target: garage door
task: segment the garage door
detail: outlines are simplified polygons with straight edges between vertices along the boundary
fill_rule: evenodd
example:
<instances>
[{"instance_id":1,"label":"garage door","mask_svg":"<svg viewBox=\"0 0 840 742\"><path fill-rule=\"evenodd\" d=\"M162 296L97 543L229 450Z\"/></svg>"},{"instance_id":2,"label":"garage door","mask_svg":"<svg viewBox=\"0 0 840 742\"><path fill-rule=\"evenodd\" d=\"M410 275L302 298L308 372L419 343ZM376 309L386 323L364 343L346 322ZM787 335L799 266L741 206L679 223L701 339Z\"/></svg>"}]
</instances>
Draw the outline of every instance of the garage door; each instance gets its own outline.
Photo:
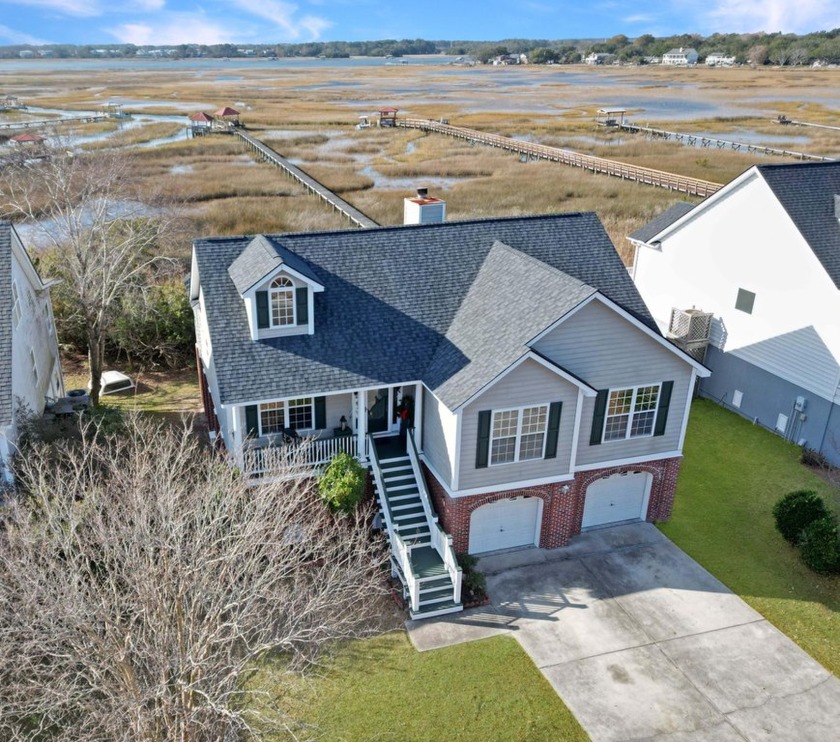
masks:
<instances>
[{"instance_id":1,"label":"garage door","mask_svg":"<svg viewBox=\"0 0 840 742\"><path fill-rule=\"evenodd\" d=\"M536 497L524 497L500 500L477 508L472 514L470 524L469 550L471 554L534 545L538 543L541 506L541 499Z\"/></svg>"},{"instance_id":2,"label":"garage door","mask_svg":"<svg viewBox=\"0 0 840 742\"><path fill-rule=\"evenodd\" d=\"M585 500L582 527L589 527L624 521L644 519L652 475L646 473L617 474L594 482L587 488Z\"/></svg>"}]
</instances>

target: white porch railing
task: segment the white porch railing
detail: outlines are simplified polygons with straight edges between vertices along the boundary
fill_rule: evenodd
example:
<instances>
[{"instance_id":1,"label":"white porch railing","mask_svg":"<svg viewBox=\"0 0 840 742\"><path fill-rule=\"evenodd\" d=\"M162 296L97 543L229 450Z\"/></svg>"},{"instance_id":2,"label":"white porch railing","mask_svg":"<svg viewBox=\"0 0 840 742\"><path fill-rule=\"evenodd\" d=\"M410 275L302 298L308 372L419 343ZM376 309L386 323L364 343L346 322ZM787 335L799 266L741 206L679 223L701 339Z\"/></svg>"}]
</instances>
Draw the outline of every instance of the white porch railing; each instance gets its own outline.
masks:
<instances>
[{"instance_id":1,"label":"white porch railing","mask_svg":"<svg viewBox=\"0 0 840 742\"><path fill-rule=\"evenodd\" d=\"M405 542L398 532L398 526L391 520L390 509L385 502L381 502L381 507L391 548L392 557L402 573L409 596L411 610L416 612L419 608L420 594L419 580L415 577L411 563L410 553L415 545ZM381 467L376 449L371 437L368 435L368 445L371 467L379 498L386 499L386 492Z\"/></svg>"},{"instance_id":2,"label":"white porch railing","mask_svg":"<svg viewBox=\"0 0 840 742\"><path fill-rule=\"evenodd\" d=\"M315 468L328 464L338 453L346 453L356 458L358 451L357 436L346 436L323 438L304 438L299 441L244 449L243 454L243 466L245 471L252 476L264 476L287 471Z\"/></svg>"},{"instance_id":3,"label":"white porch railing","mask_svg":"<svg viewBox=\"0 0 840 742\"><path fill-rule=\"evenodd\" d=\"M407 433L407 450L417 484L423 508L430 526L431 545L441 557L453 584L453 601L458 604L461 598L462 576L462 570L458 564L453 546L453 537L446 533L440 525L425 484L425 478L421 469L414 439L413 430L409 429Z\"/></svg>"}]
</instances>

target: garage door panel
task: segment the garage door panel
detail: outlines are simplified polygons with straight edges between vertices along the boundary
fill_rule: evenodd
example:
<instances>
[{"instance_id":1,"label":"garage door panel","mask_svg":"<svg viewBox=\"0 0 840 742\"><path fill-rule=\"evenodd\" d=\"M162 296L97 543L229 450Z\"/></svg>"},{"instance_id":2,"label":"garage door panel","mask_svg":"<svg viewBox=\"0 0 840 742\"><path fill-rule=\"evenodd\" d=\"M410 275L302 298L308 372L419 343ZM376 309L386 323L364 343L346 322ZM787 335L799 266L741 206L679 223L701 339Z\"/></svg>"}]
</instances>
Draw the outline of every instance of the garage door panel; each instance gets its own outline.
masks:
<instances>
[{"instance_id":1,"label":"garage door panel","mask_svg":"<svg viewBox=\"0 0 840 742\"><path fill-rule=\"evenodd\" d=\"M534 545L538 540L538 529L541 499L534 497L499 500L477 508L472 514L470 524L469 553L476 553Z\"/></svg>"},{"instance_id":2,"label":"garage door panel","mask_svg":"<svg viewBox=\"0 0 840 742\"><path fill-rule=\"evenodd\" d=\"M648 493L652 479L649 473L634 473L625 475L617 475L594 482L587 488L585 500L582 527L590 527L631 520L640 520L644 519Z\"/></svg>"}]
</instances>

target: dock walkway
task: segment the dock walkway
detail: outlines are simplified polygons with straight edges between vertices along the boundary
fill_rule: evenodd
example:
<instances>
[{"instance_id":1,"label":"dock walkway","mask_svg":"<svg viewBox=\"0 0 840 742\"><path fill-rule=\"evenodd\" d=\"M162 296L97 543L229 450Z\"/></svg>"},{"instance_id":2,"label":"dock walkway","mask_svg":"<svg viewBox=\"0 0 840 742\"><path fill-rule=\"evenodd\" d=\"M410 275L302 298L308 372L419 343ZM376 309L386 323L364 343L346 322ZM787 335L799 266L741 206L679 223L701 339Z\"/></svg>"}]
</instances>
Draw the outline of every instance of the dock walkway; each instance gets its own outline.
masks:
<instances>
[{"instance_id":1,"label":"dock walkway","mask_svg":"<svg viewBox=\"0 0 840 742\"><path fill-rule=\"evenodd\" d=\"M278 167L290 177L302 184L306 189L320 198L342 214L357 226L364 228L370 228L379 226L377 223L338 196L287 159L257 139L239 129L235 129L233 133L240 138L254 151L266 161Z\"/></svg>"},{"instance_id":2,"label":"dock walkway","mask_svg":"<svg viewBox=\"0 0 840 742\"><path fill-rule=\"evenodd\" d=\"M71 123L75 122L88 123L104 121L108 120L113 117L106 114L92 114L92 115L58 118L42 120L19 121L0 123L0 130L6 130L49 127L58 124Z\"/></svg>"},{"instance_id":3,"label":"dock walkway","mask_svg":"<svg viewBox=\"0 0 840 742\"><path fill-rule=\"evenodd\" d=\"M640 133L650 137L683 142L691 146L712 147L759 154L788 157L803 160L826 161L834 161L834 158L788 150L711 137L698 134L676 132L622 122L615 127L632 133Z\"/></svg>"},{"instance_id":4,"label":"dock walkway","mask_svg":"<svg viewBox=\"0 0 840 742\"><path fill-rule=\"evenodd\" d=\"M435 132L455 137L469 142L491 146L519 153L530 158L547 160L585 169L594 172L665 188L695 196L706 197L714 193L721 188L721 184L620 162L567 150L482 132L466 128L453 126L430 120L408 119L399 119L396 126Z\"/></svg>"}]
</instances>

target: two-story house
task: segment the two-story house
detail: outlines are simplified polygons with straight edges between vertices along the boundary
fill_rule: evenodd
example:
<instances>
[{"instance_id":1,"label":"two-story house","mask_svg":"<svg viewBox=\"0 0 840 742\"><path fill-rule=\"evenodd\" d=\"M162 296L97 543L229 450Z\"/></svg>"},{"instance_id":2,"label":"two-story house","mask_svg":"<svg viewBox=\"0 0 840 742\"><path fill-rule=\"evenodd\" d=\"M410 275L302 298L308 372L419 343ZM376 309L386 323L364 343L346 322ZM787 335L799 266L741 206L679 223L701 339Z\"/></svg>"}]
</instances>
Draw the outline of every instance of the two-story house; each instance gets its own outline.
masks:
<instances>
[{"instance_id":1,"label":"two-story house","mask_svg":"<svg viewBox=\"0 0 840 742\"><path fill-rule=\"evenodd\" d=\"M688 66L695 65L698 60L698 52L693 48L674 48L670 50L662 56L661 64L673 66Z\"/></svg>"},{"instance_id":2,"label":"two-story house","mask_svg":"<svg viewBox=\"0 0 840 742\"><path fill-rule=\"evenodd\" d=\"M698 205L679 204L630 237L636 248L633 279L661 329L668 332L672 310L698 310L712 315L710 339L704 362L715 373L701 383L700 392L804 447L818 451L840 466L840 182L840 162L811 163L754 166Z\"/></svg>"},{"instance_id":3,"label":"two-story house","mask_svg":"<svg viewBox=\"0 0 840 742\"><path fill-rule=\"evenodd\" d=\"M305 460L315 468L343 450L370 464L394 555L394 571L405 581L414 616L458 607L459 578L452 551L478 553L529 546L560 547L583 528L630 520L664 520L670 515L694 382L709 371L662 337L595 214L566 214L300 234L204 239L194 242L190 288L195 315L201 381L208 418L224 446L247 471L266 475L285 450L306 448ZM402 416L408 416L412 428L403 443L399 436Z\"/></svg>"},{"instance_id":4,"label":"two-story house","mask_svg":"<svg viewBox=\"0 0 840 742\"><path fill-rule=\"evenodd\" d=\"M0 359L0 481L8 483L12 481L10 462L18 436L18 419L24 409L36 414L43 413L48 398L57 399L63 396L63 385L56 336L48 287L39 277L16 231L9 222L0 222Z\"/></svg>"}]
</instances>

